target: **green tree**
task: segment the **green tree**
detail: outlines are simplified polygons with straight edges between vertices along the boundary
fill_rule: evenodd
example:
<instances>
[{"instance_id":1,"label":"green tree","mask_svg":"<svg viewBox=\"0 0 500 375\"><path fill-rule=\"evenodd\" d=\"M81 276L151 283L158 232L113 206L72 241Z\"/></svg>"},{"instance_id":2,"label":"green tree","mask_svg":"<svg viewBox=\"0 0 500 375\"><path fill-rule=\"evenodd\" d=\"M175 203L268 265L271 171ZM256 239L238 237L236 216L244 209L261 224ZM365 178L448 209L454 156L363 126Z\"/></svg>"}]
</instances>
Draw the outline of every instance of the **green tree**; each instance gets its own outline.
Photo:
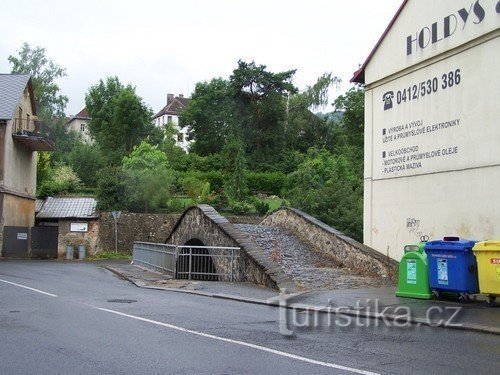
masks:
<instances>
[{"instance_id":1,"label":"green tree","mask_svg":"<svg viewBox=\"0 0 500 375\"><path fill-rule=\"evenodd\" d=\"M240 60L230 79L231 86L237 103L237 114L242 121L243 138L249 150L255 157L259 158L263 155L267 155L281 151L284 145L284 124L286 112L286 104L285 97L289 94L293 94L298 91L291 82L296 70L274 73L268 71L265 65L256 65L253 61L249 63Z\"/></svg>"},{"instance_id":2,"label":"green tree","mask_svg":"<svg viewBox=\"0 0 500 375\"><path fill-rule=\"evenodd\" d=\"M363 200L363 188L362 179L356 174L352 160L342 155L333 155L323 149L311 148L308 152L307 157L297 170L289 175L287 183L286 196L292 206L303 210L340 230L359 241L362 241Z\"/></svg>"},{"instance_id":3,"label":"green tree","mask_svg":"<svg viewBox=\"0 0 500 375\"><path fill-rule=\"evenodd\" d=\"M240 202L246 200L248 196L248 188L245 174L246 168L246 162L244 150L242 143L238 140L233 139L226 144L223 152L226 160L226 166L224 182L224 190L226 195L230 201L238 201Z\"/></svg>"},{"instance_id":4,"label":"green tree","mask_svg":"<svg viewBox=\"0 0 500 375\"><path fill-rule=\"evenodd\" d=\"M97 205L97 209L106 211L121 210L125 210L129 209L130 203L129 195L130 193L130 183L131 179L128 173L120 167L105 167L97 172L97 187L96 191Z\"/></svg>"},{"instance_id":5,"label":"green tree","mask_svg":"<svg viewBox=\"0 0 500 375\"><path fill-rule=\"evenodd\" d=\"M28 73L32 75L34 92L38 107L38 115L45 123L50 124L54 116L59 117L64 117L64 110L68 101L67 97L59 93L60 89L56 82L57 79L66 76L66 71L47 57L45 48L39 47L31 47L28 43L24 43L19 50L17 57L12 55L8 56L8 60L12 65L12 73Z\"/></svg>"},{"instance_id":6,"label":"green tree","mask_svg":"<svg viewBox=\"0 0 500 375\"><path fill-rule=\"evenodd\" d=\"M97 176L96 171L97 171L104 167L104 164L98 144L87 144L83 142L77 142L67 155L68 164L70 165L85 186L93 188L97 186Z\"/></svg>"},{"instance_id":7,"label":"green tree","mask_svg":"<svg viewBox=\"0 0 500 375\"><path fill-rule=\"evenodd\" d=\"M78 132L68 129L66 125L66 118L61 117L54 121L52 128L54 132L56 140L56 149L52 153L52 165L65 164L67 165L70 164L69 157L70 154L77 144L82 142L81 136Z\"/></svg>"},{"instance_id":8,"label":"green tree","mask_svg":"<svg viewBox=\"0 0 500 375\"><path fill-rule=\"evenodd\" d=\"M302 152L306 152L308 148L315 146L324 146L326 142L327 132L327 128L326 119L317 116L311 111L328 104L328 92L332 85L339 83L340 79L336 77L331 73L325 73L319 77L313 86L309 86L303 91L289 97L287 104L287 113L285 131L287 148L291 150L298 150Z\"/></svg>"},{"instance_id":9,"label":"green tree","mask_svg":"<svg viewBox=\"0 0 500 375\"><path fill-rule=\"evenodd\" d=\"M234 111L234 102L229 81L220 78L216 78L208 82L197 83L195 89L188 106L181 114L181 124L190 125L190 138L195 139L190 151L203 156L221 152L235 120Z\"/></svg>"},{"instance_id":10,"label":"green tree","mask_svg":"<svg viewBox=\"0 0 500 375\"><path fill-rule=\"evenodd\" d=\"M347 145L355 147L362 151L364 147L364 91L359 88L352 88L346 93L338 97L333 104L336 110L342 113L342 116L340 120L340 125L336 135L337 139L334 139L334 147L337 147L338 151L341 151L341 147Z\"/></svg>"},{"instance_id":11,"label":"green tree","mask_svg":"<svg viewBox=\"0 0 500 375\"><path fill-rule=\"evenodd\" d=\"M50 152L37 152L37 186L41 186L44 182L50 179L52 169L51 162L51 156Z\"/></svg>"},{"instance_id":12,"label":"green tree","mask_svg":"<svg viewBox=\"0 0 500 375\"><path fill-rule=\"evenodd\" d=\"M161 141L153 143L149 142L150 144L157 145L160 150L164 152L172 168L176 170L180 170L183 169L186 163L187 155L182 148L177 145L176 141L178 132L171 121L168 121L164 126L155 127L153 133L161 135L155 137ZM147 138L151 140L151 137Z\"/></svg>"},{"instance_id":13,"label":"green tree","mask_svg":"<svg viewBox=\"0 0 500 375\"><path fill-rule=\"evenodd\" d=\"M128 155L133 149L153 131L154 126L151 120L152 112L143 102L141 98L135 93L135 89L131 85L123 86L117 77L109 77L106 81L100 80L98 84L91 87L85 97L85 102L89 115L92 119L89 124L89 131L99 146L106 161L112 165L118 165L124 156Z\"/></svg>"},{"instance_id":14,"label":"green tree","mask_svg":"<svg viewBox=\"0 0 500 375\"><path fill-rule=\"evenodd\" d=\"M123 168L131 178L131 182L128 194L130 198L130 208L134 210L139 210L145 212L157 210L161 205L165 206L171 195L171 190L174 179L173 171L169 169L168 162L166 155L156 147L149 144L143 141L140 145L134 148L130 155L123 158Z\"/></svg>"}]
</instances>

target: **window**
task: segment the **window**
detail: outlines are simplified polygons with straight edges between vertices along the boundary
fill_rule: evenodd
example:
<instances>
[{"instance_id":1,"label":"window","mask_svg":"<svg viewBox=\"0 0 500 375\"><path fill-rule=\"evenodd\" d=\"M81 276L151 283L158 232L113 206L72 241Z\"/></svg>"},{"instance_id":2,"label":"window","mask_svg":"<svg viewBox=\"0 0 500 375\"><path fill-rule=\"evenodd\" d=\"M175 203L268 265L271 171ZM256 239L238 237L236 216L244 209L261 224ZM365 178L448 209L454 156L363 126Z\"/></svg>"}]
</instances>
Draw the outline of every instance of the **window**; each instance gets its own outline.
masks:
<instances>
[{"instance_id":1,"label":"window","mask_svg":"<svg viewBox=\"0 0 500 375\"><path fill-rule=\"evenodd\" d=\"M179 142L183 142L184 140L184 134L182 133L178 133L177 137L177 141Z\"/></svg>"},{"instance_id":2,"label":"window","mask_svg":"<svg viewBox=\"0 0 500 375\"><path fill-rule=\"evenodd\" d=\"M83 122L80 126L80 128L81 132L85 132L85 125Z\"/></svg>"},{"instance_id":3,"label":"window","mask_svg":"<svg viewBox=\"0 0 500 375\"><path fill-rule=\"evenodd\" d=\"M167 116L167 121L168 123L172 122L172 116Z\"/></svg>"},{"instance_id":4,"label":"window","mask_svg":"<svg viewBox=\"0 0 500 375\"><path fill-rule=\"evenodd\" d=\"M161 118L162 125L166 124L165 123L165 118L163 115Z\"/></svg>"}]
</instances>

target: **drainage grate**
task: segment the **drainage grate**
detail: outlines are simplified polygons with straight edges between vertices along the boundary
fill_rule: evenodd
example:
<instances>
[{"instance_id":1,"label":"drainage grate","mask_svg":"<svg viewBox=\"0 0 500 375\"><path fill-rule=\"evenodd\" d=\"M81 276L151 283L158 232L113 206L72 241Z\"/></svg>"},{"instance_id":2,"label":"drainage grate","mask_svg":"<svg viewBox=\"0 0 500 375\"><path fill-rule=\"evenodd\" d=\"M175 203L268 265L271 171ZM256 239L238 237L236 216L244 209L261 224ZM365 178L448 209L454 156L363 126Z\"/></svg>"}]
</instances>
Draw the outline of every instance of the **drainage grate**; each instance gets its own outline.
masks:
<instances>
[{"instance_id":1,"label":"drainage grate","mask_svg":"<svg viewBox=\"0 0 500 375\"><path fill-rule=\"evenodd\" d=\"M115 303L132 303L137 302L137 300L129 299L111 299L106 302Z\"/></svg>"}]
</instances>

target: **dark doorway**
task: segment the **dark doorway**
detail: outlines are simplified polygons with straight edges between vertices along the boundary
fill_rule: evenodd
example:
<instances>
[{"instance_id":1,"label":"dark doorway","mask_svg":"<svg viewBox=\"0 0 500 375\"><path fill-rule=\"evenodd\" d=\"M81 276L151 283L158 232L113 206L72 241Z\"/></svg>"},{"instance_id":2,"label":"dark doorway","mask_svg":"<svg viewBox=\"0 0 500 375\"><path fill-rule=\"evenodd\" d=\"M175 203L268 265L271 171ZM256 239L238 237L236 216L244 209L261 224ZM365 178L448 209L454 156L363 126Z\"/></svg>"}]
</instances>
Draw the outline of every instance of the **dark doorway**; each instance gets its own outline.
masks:
<instances>
[{"instance_id":1,"label":"dark doorway","mask_svg":"<svg viewBox=\"0 0 500 375\"><path fill-rule=\"evenodd\" d=\"M182 248L178 255L176 271L176 279L187 279L209 281L218 281L217 271L208 249L191 247L193 248ZM186 242L185 246L205 246L203 242L197 239L192 239Z\"/></svg>"},{"instance_id":2,"label":"dark doorway","mask_svg":"<svg viewBox=\"0 0 500 375\"><path fill-rule=\"evenodd\" d=\"M3 231L3 235L2 256L5 258L28 258L29 254L29 233L30 227L4 226Z\"/></svg>"},{"instance_id":3,"label":"dark doorway","mask_svg":"<svg viewBox=\"0 0 500 375\"><path fill-rule=\"evenodd\" d=\"M31 228L31 257L34 258L43 258L41 259L58 258L58 227L54 226L39 226Z\"/></svg>"}]
</instances>

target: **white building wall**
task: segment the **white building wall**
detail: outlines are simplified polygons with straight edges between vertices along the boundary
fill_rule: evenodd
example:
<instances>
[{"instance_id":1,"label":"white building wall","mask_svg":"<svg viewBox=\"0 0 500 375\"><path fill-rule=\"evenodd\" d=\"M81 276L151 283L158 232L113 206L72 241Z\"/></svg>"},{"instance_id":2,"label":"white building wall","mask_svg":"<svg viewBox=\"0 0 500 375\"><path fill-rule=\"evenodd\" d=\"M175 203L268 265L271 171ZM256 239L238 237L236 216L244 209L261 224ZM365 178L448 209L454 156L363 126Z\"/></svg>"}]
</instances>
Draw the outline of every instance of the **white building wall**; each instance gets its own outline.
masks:
<instances>
[{"instance_id":1,"label":"white building wall","mask_svg":"<svg viewBox=\"0 0 500 375\"><path fill-rule=\"evenodd\" d=\"M171 121L177 134L174 134L174 140L176 141L176 145L182 148L187 153L192 142L188 140L189 127L187 126L181 128L179 125L179 117L176 115L167 115L165 114L155 119L155 126L162 126L166 125L170 121ZM179 134L182 134L182 141L179 141Z\"/></svg>"},{"instance_id":2,"label":"white building wall","mask_svg":"<svg viewBox=\"0 0 500 375\"><path fill-rule=\"evenodd\" d=\"M88 144L92 143L93 141L90 135L90 133L88 127L88 121L83 119L72 119L68 122L67 126L68 130L70 130L80 134L82 141ZM82 130L82 124L83 125L83 129L85 130Z\"/></svg>"},{"instance_id":3,"label":"white building wall","mask_svg":"<svg viewBox=\"0 0 500 375\"><path fill-rule=\"evenodd\" d=\"M500 17L497 0L439 2L427 0L411 0L404 9L366 68L365 125L364 243L399 261L405 244L418 242L422 235L437 238L452 234L473 239L500 239L500 125L499 89L500 85ZM429 35L429 44L424 48L417 48L414 41L409 55L408 36L415 35L418 41L418 30L424 30L424 35ZM453 33L444 39L444 25L448 23ZM390 98L382 100L387 92ZM433 43L432 31L436 31Z\"/></svg>"}]
</instances>

